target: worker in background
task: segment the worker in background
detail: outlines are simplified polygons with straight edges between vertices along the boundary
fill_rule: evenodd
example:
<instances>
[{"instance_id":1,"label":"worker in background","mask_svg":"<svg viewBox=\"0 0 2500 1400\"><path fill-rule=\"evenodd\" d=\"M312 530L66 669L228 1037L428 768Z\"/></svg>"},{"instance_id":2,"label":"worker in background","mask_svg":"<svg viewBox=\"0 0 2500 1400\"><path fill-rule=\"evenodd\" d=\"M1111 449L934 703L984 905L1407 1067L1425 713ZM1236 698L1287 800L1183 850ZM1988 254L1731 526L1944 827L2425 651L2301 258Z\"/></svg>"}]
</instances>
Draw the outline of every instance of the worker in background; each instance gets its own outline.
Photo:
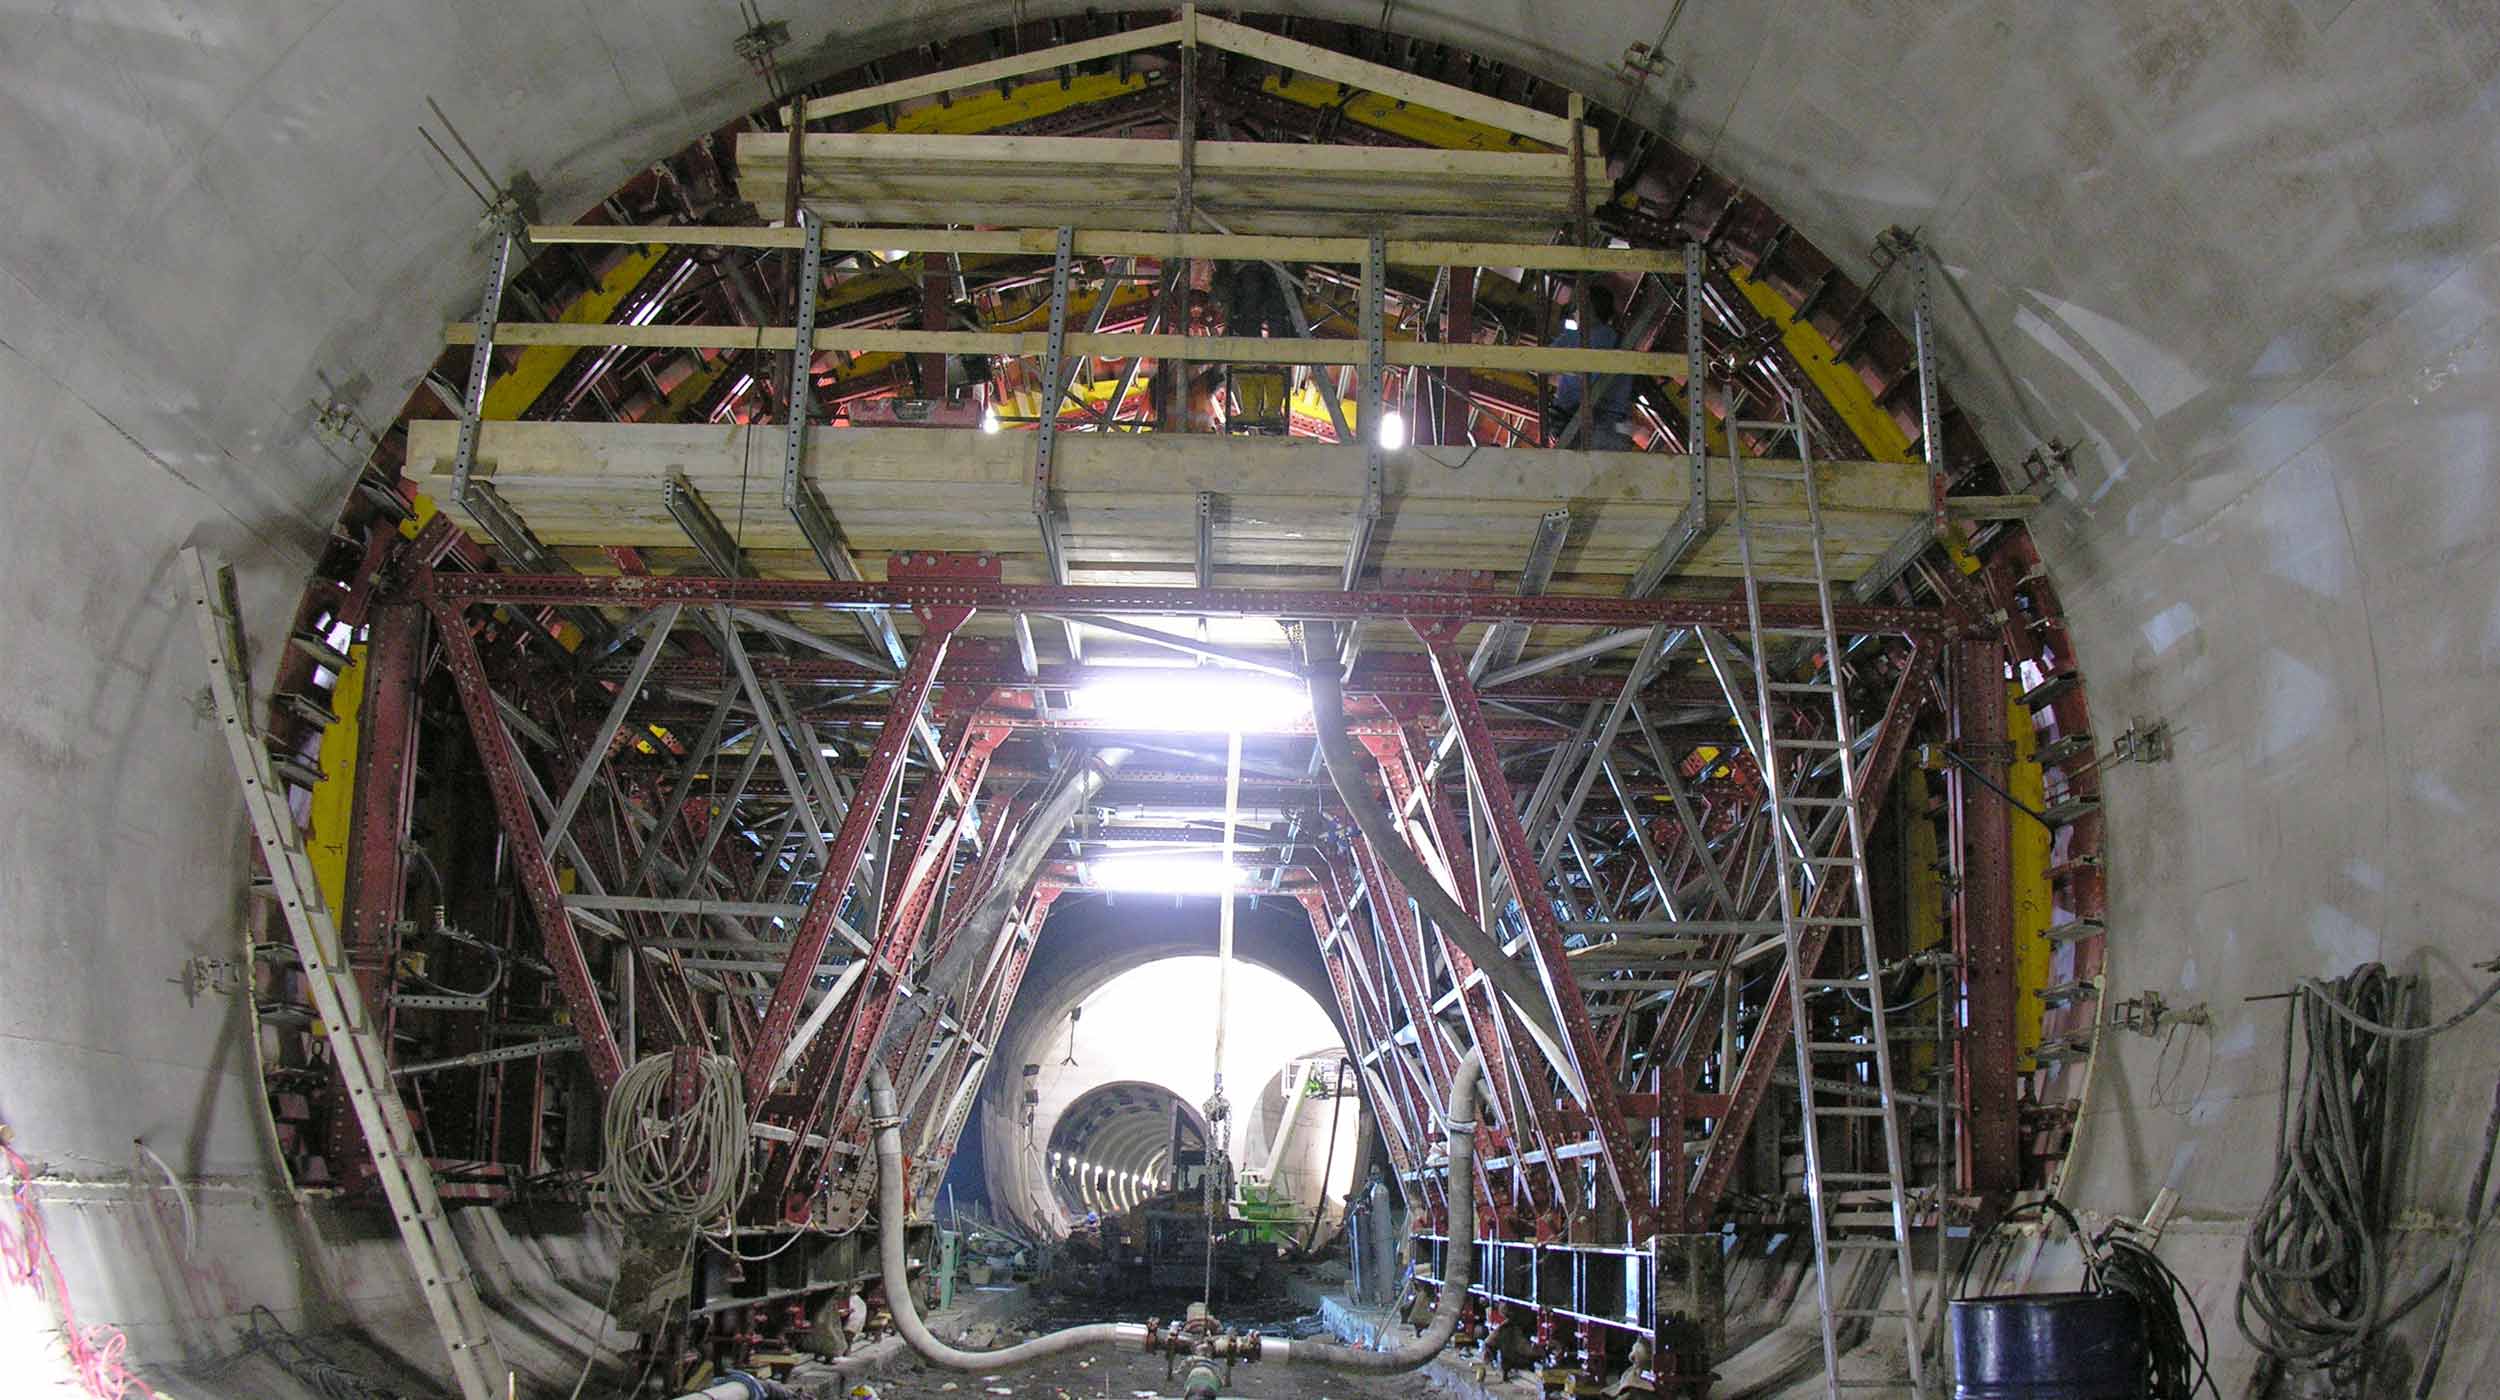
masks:
<instances>
[{"instance_id":1,"label":"worker in background","mask_svg":"<svg viewBox=\"0 0 2500 1400\"><path fill-rule=\"evenodd\" d=\"M1289 339L1296 335L1290 302L1280 273L1263 261L1227 261L1216 264L1211 286L1224 315L1225 334L1232 337ZM1287 429L1286 397L1287 371L1283 365L1238 365L1231 372L1232 389L1240 409L1238 425L1254 432L1281 434Z\"/></svg>"},{"instance_id":2,"label":"worker in background","mask_svg":"<svg viewBox=\"0 0 2500 1400\"><path fill-rule=\"evenodd\" d=\"M1571 374L1558 377L1551 396L1547 432L1547 443L1572 448L1580 444L1565 438L1595 380L1595 398L1586 445L1591 450L1633 450L1630 424L1631 376ZM1613 325L1618 309L1612 290L1599 281L1587 285L1589 300L1585 315L1576 315L1554 342L1555 348L1619 349L1621 338Z\"/></svg>"}]
</instances>

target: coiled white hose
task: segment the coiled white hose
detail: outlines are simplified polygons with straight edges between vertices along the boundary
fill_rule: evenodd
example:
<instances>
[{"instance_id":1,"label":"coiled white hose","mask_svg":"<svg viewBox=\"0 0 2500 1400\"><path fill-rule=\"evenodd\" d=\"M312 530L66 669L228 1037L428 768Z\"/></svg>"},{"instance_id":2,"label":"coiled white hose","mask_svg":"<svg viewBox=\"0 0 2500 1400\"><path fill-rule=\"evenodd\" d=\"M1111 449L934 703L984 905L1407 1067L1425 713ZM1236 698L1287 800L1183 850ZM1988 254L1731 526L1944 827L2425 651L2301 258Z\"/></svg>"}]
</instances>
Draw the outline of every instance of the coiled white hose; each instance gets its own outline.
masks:
<instances>
[{"instance_id":1,"label":"coiled white hose","mask_svg":"<svg viewBox=\"0 0 2500 1400\"><path fill-rule=\"evenodd\" d=\"M608 1100L603 1120L604 1162L592 1208L611 1225L659 1225L689 1232L728 1214L745 1193L749 1151L749 1123L742 1080L735 1059L705 1054L696 1069L697 1091L693 1101L673 1114L666 1111L673 1066L670 1054L643 1057L623 1073Z\"/></svg>"}]
</instances>

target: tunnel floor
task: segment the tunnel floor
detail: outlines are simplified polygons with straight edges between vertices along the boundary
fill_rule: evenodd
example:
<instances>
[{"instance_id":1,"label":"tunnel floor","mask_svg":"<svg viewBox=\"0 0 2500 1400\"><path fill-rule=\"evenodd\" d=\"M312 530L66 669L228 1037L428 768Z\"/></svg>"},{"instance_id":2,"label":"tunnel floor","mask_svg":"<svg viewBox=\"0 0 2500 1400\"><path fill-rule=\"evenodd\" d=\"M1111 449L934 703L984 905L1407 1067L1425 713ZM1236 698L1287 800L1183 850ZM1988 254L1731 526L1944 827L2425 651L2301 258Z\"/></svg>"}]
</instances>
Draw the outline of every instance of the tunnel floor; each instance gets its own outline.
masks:
<instances>
[{"instance_id":1,"label":"tunnel floor","mask_svg":"<svg viewBox=\"0 0 2500 1400\"><path fill-rule=\"evenodd\" d=\"M1029 1400L1130 1400L1179 1396L1187 1365L1176 1365L1167 1378L1165 1359L1128 1349L1101 1347L1070 1353L1044 1364L1000 1372L957 1373L924 1366L914 1359L874 1383L879 1400L1011 1396ZM1539 1392L1534 1378L1524 1371L1506 1385L1491 1376L1479 1384L1421 1372L1384 1377L1352 1377L1267 1363L1236 1365L1221 1395L1249 1400L1393 1400L1429 1395L1532 1396ZM1096 1321L1144 1321L1123 1308L1107 1312L1077 1300L1035 1300L1002 1324L972 1326L960 1340L942 1330L943 1338L968 1349L1002 1348L1061 1327ZM1227 1326L1281 1330L1294 1320L1291 1315L1226 1317ZM1439 1370L1472 1371L1472 1359L1454 1347L1443 1359Z\"/></svg>"}]
</instances>

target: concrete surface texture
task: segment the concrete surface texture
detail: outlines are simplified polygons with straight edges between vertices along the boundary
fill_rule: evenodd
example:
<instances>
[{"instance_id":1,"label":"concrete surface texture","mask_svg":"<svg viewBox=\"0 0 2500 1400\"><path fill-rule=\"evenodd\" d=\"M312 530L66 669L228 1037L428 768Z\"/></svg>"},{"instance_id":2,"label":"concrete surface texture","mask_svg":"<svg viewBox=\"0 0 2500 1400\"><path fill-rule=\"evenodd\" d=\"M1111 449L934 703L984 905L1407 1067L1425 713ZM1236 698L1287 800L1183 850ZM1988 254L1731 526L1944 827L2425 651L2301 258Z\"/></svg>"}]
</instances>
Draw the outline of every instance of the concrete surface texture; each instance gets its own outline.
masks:
<instances>
[{"instance_id":1,"label":"concrete surface texture","mask_svg":"<svg viewBox=\"0 0 2500 1400\"><path fill-rule=\"evenodd\" d=\"M1953 274L1943 324L1949 384L2006 461L2051 434L2081 444L2074 493L2041 523L2101 715L2168 717L2181 737L2176 761L2112 776L2113 986L2211 1004L2211 1072L2190 1104L2155 1104L2156 1044L2105 1054L2071 1191L2085 1205L2128 1212L2170 1183L2214 1246L2185 1251L2227 1356L2232 1222L2264 1189L2279 1012L2241 998L2374 957L2429 976L2442 1011L2493 941L2489 846L2500 824L2486 689L2500 663L2500 574L2489 407L2500 381L2500 167L2493 164L2500 10L2463 0L1741 5L1693 0L1637 110L1756 190L1861 278L1880 228L1920 226ZM0 1106L25 1152L64 1174L123 1175L136 1136L188 1174L257 1180L263 1169L233 1005L169 984L186 956L232 949L244 842L230 772L196 711L198 658L164 591L177 546L201 541L238 559L264 652L361 449L315 430L316 401L385 422L478 280L472 201L415 133L434 95L494 167L531 172L560 216L758 98L731 5L61 1L0 11L0 463L10 489L0 639L11 695L0 729L0 941ZM206 1210L232 1296L193 1296L138 1239L144 1209L127 1201L61 1213L64 1251L86 1314L124 1324L147 1356L212 1346L242 1303L366 1313L406 1301L396 1256L273 1206ZM1620 102L1625 47L1655 40L1667 7L1611 0L1446 0L1392 8L1396 28L1517 61ZM2453 1216L2498 1053L2481 1026L2437 1045L2404 1201ZM1002 18L994 5L863 3L786 9L801 72ZM2448 1359L2452 1379L2500 1364L2489 1329L2473 1329ZM1291 8L1369 23L1378 6L1318 0ZM2498 1305L2488 1260L2468 1317Z\"/></svg>"}]
</instances>

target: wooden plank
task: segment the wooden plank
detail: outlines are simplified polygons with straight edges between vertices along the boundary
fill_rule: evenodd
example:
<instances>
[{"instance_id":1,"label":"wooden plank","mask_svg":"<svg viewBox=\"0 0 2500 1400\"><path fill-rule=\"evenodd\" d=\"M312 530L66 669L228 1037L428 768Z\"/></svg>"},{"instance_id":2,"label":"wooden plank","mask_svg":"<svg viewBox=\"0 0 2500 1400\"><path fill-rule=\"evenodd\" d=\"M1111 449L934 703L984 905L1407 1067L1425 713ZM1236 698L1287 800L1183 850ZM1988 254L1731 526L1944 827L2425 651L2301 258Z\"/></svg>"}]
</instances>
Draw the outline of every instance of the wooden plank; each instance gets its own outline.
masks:
<instances>
[{"instance_id":1,"label":"wooden plank","mask_svg":"<svg viewBox=\"0 0 2500 1400\"><path fill-rule=\"evenodd\" d=\"M1287 339L1076 332L1065 337L1068 354L1118 359L1139 357L1203 363L1351 365L1361 362L1363 345L1351 339ZM1520 372L1667 375L1684 368L1683 355L1634 351L1410 341L1387 341L1386 358L1390 365L1500 369ZM682 326L515 322L496 325L498 346L567 346L788 352L796 335L793 327ZM815 348L831 351L1039 356L1045 352L1046 332L923 331L833 327L816 332ZM446 326L446 345L474 345L475 325L463 320Z\"/></svg>"},{"instance_id":2,"label":"wooden plank","mask_svg":"<svg viewBox=\"0 0 2500 1400\"><path fill-rule=\"evenodd\" d=\"M1197 491L1216 491L1229 523L1274 514L1328 513L1363 492L1365 450L1359 445L1193 434L1068 433L1061 436L1055 474L1074 497L1095 493L1118 510L1193 522ZM1682 508L1690 483L1676 454L1481 448L1462 453L1412 447L1386 455L1386 482L1405 516L1442 507L1461 515L1511 512L1525 520L1561 501L1573 503L1576 537L1628 508L1672 514ZM482 426L478 472L507 491L529 482L581 490L589 500L613 491L659 517L658 484L675 471L697 484L739 481L763 437L779 445L777 425L651 425L496 421ZM829 429L810 435L808 471L828 497L887 502L933 517L960 508L970 497L996 500L1001 522L1021 521L1030 504L1011 493L1028 490L1029 437L947 429ZM1827 511L1907 518L1921 513L1927 501L1925 468L1915 464L1837 462L1823 464L1820 492ZM448 470L458 425L442 419L410 423L407 468L423 487ZM1755 481L1755 498L1776 510L1802 506L1800 483ZM1714 501L1725 502L1731 482L1726 466L1714 463L1709 485Z\"/></svg>"},{"instance_id":3,"label":"wooden plank","mask_svg":"<svg viewBox=\"0 0 2500 1400\"><path fill-rule=\"evenodd\" d=\"M1201 16L1197 19L1199 41L1214 47L1404 100L1561 148L1570 145L1570 123L1566 119L1447 84L1213 17Z\"/></svg>"},{"instance_id":4,"label":"wooden plank","mask_svg":"<svg viewBox=\"0 0 2500 1400\"><path fill-rule=\"evenodd\" d=\"M1179 141L1153 138L853 133L809 133L800 142L803 169L857 170L890 179L964 170L1090 172L1094 177L1140 171L1169 180L1177 168ZM1570 181L1570 157L1548 152L1481 151L1242 141L1195 142L1194 159L1200 173L1307 179L1323 176L1382 177L1505 184L1527 181ZM790 143L780 133L748 132L738 138L738 162L741 175L785 175ZM1586 157L1591 172L1603 179L1603 158Z\"/></svg>"},{"instance_id":5,"label":"wooden plank","mask_svg":"<svg viewBox=\"0 0 2500 1400\"><path fill-rule=\"evenodd\" d=\"M1137 257L1163 259L1270 260L1291 263L1357 264L1364 258L1367 239L1344 237L1299 237L1287 235L1164 234L1124 230L1078 229L1073 250L1079 257ZM1668 274L1681 272L1681 254L1663 250L1470 241L1391 239L1384 244L1386 260L1393 265L1490 267ZM989 230L825 227L821 233L825 249L1048 256L1056 249L1054 229ZM693 225L532 225L530 239L542 245L698 245L755 249L795 249L802 243L798 229Z\"/></svg>"},{"instance_id":6,"label":"wooden plank","mask_svg":"<svg viewBox=\"0 0 2500 1400\"><path fill-rule=\"evenodd\" d=\"M809 121L962 89L1180 42L1184 27L1180 20L1160 24L844 92L810 100L804 106L802 120Z\"/></svg>"}]
</instances>

